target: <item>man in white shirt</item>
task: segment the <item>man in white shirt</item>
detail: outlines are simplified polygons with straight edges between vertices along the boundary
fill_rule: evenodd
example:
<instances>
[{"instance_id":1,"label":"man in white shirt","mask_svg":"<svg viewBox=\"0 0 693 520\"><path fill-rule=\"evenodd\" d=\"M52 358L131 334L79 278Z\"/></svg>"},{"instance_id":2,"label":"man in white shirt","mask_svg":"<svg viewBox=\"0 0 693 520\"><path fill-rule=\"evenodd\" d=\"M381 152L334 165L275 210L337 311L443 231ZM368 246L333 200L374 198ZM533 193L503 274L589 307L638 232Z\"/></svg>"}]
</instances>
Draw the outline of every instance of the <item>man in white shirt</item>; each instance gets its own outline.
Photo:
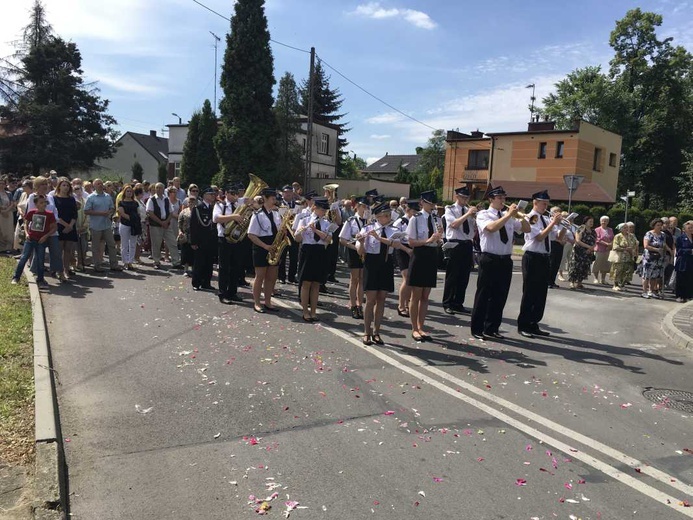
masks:
<instances>
[{"instance_id":1,"label":"man in white shirt","mask_svg":"<svg viewBox=\"0 0 693 520\"><path fill-rule=\"evenodd\" d=\"M465 186L455 189L456 203L445 207L446 237L447 242L457 245L450 249L447 262L443 296L443 305L445 313L452 315L459 313L470 314L469 310L464 308L464 300L473 264L473 241L476 231L476 218L477 208L468 206L469 192Z\"/></svg>"},{"instance_id":2,"label":"man in white shirt","mask_svg":"<svg viewBox=\"0 0 693 520\"><path fill-rule=\"evenodd\" d=\"M241 251L238 243L231 243L226 239L225 232L226 225L233 221L238 224L243 221L243 214L233 214L239 205L237 194L237 190L233 185L226 189L226 198L218 201L214 204L212 220L217 226L218 250L218 276L219 288L218 293L219 301L224 304L243 301L237 293L239 280L242 275L242 264Z\"/></svg>"},{"instance_id":3,"label":"man in white shirt","mask_svg":"<svg viewBox=\"0 0 693 520\"><path fill-rule=\"evenodd\" d=\"M481 252L477 285L471 321L471 332L474 337L481 340L489 338L503 339L499 330L512 279L513 262L511 257L513 249L513 233L530 232L530 225L525 219L517 219L518 204L511 204L504 214L506 193L500 185L488 191L486 196L490 204L489 209L478 212L476 220L479 231Z\"/></svg>"},{"instance_id":4,"label":"man in white shirt","mask_svg":"<svg viewBox=\"0 0 693 520\"><path fill-rule=\"evenodd\" d=\"M562 219L560 212L556 212L550 218L545 215L550 200L549 193L546 190L533 194L533 209L527 216L527 220L530 226L530 231L525 233L525 243L523 247L522 269L523 277L523 292L520 311L517 321L518 333L524 337L532 338L536 335L541 336L550 336L548 332L541 330L538 325L542 318L544 313L549 283L551 251L551 241L560 238L565 235L565 227L559 233L558 226Z\"/></svg>"}]
</instances>

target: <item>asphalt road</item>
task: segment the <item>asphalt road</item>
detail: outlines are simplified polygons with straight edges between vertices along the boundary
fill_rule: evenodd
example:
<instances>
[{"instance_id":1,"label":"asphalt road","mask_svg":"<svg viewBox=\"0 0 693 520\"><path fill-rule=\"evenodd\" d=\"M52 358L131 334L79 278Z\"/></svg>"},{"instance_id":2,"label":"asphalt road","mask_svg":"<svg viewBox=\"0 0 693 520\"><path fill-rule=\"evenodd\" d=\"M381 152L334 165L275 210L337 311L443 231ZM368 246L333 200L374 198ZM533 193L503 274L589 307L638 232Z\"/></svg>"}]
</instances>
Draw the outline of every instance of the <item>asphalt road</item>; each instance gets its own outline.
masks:
<instances>
[{"instance_id":1,"label":"asphalt road","mask_svg":"<svg viewBox=\"0 0 693 520\"><path fill-rule=\"evenodd\" d=\"M526 340L515 333L522 275L516 273L505 313L507 341L481 343L470 338L467 316L446 316L438 302L430 309L433 343L414 343L406 322L396 314L396 298L389 299L383 331L385 347L365 347L360 343L361 327L347 312L346 285L333 286L336 296L324 298L320 324L304 324L296 307L294 286L278 286L286 295L280 315L254 313L244 290L245 304L223 307L213 294L192 292L189 280L177 274L144 268L140 274L79 275L73 283L53 288L44 300L55 367L59 376L58 395L68 468L72 519L230 519L255 517L266 498L267 517L305 519L418 518L513 519L692 519L693 461L693 415L645 400L642 391L648 387L693 391L692 353L669 346L659 327L663 317L676 303L642 299L634 286L624 295L589 285L585 291L551 290L545 321L549 340ZM432 300L441 300L442 272ZM471 303L476 279L473 274L467 304Z\"/></svg>"}]
</instances>

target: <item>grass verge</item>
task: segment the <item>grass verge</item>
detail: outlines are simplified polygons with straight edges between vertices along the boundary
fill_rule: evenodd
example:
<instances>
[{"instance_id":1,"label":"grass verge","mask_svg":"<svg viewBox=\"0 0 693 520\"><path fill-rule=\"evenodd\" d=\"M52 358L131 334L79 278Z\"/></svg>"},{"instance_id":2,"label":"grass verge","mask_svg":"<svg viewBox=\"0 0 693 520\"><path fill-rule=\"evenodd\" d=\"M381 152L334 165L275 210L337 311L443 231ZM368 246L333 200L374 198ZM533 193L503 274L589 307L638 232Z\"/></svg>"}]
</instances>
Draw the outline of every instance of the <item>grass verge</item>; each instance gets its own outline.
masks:
<instances>
[{"instance_id":1,"label":"grass verge","mask_svg":"<svg viewBox=\"0 0 693 520\"><path fill-rule=\"evenodd\" d=\"M24 281L17 285L11 285L10 281L17 263L12 257L0 257L0 321L2 328L0 335L0 462L12 465L25 465L32 464L34 460L34 438L35 434L34 413L33 346L31 305L28 287Z\"/></svg>"}]
</instances>

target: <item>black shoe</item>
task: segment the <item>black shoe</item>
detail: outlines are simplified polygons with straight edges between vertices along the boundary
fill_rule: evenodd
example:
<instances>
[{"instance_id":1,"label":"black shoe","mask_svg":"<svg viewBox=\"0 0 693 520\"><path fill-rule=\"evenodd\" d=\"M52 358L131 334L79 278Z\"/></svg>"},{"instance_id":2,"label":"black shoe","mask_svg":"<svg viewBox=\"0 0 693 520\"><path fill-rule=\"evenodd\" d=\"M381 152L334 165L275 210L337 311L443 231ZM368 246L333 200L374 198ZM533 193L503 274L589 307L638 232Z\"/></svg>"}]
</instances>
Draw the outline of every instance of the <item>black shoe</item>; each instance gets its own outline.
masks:
<instances>
[{"instance_id":1,"label":"black shoe","mask_svg":"<svg viewBox=\"0 0 693 520\"><path fill-rule=\"evenodd\" d=\"M330 294L330 295L334 294L334 292L330 290L323 284L324 285L320 285L319 292L319 293L324 294Z\"/></svg>"},{"instance_id":2,"label":"black shoe","mask_svg":"<svg viewBox=\"0 0 693 520\"><path fill-rule=\"evenodd\" d=\"M264 313L266 312L264 308L260 307L254 306L254 311L258 313Z\"/></svg>"},{"instance_id":3,"label":"black shoe","mask_svg":"<svg viewBox=\"0 0 693 520\"><path fill-rule=\"evenodd\" d=\"M177 270L183 269L185 267L181 264L175 264L171 266L172 269Z\"/></svg>"},{"instance_id":4,"label":"black shoe","mask_svg":"<svg viewBox=\"0 0 693 520\"><path fill-rule=\"evenodd\" d=\"M203 285L202 284L201 289L207 291L212 291L216 290L210 285L209 284L205 285Z\"/></svg>"},{"instance_id":5,"label":"black shoe","mask_svg":"<svg viewBox=\"0 0 693 520\"><path fill-rule=\"evenodd\" d=\"M241 287L245 287L247 288L251 286L251 284L244 280L243 281L238 283L238 286Z\"/></svg>"},{"instance_id":6,"label":"black shoe","mask_svg":"<svg viewBox=\"0 0 693 520\"><path fill-rule=\"evenodd\" d=\"M449 315L455 315L455 311L451 308L449 307L445 307L444 310L445 313Z\"/></svg>"},{"instance_id":7,"label":"black shoe","mask_svg":"<svg viewBox=\"0 0 693 520\"><path fill-rule=\"evenodd\" d=\"M279 281L278 279L279 283L284 284L286 284L286 280L284 279L279 279Z\"/></svg>"},{"instance_id":8,"label":"black shoe","mask_svg":"<svg viewBox=\"0 0 693 520\"><path fill-rule=\"evenodd\" d=\"M542 329L537 328L532 331L533 335L545 337L552 335L549 332L541 330Z\"/></svg>"},{"instance_id":9,"label":"black shoe","mask_svg":"<svg viewBox=\"0 0 693 520\"><path fill-rule=\"evenodd\" d=\"M460 305L461 306L457 306L453 307L453 310L457 313L459 313L469 315L471 314L471 310Z\"/></svg>"},{"instance_id":10,"label":"black shoe","mask_svg":"<svg viewBox=\"0 0 693 520\"><path fill-rule=\"evenodd\" d=\"M199 286L192 286L193 290L196 291L200 291L201 289L201 287Z\"/></svg>"},{"instance_id":11,"label":"black shoe","mask_svg":"<svg viewBox=\"0 0 693 520\"><path fill-rule=\"evenodd\" d=\"M534 334L528 331L518 329L518 333L522 336L526 338L534 338Z\"/></svg>"},{"instance_id":12,"label":"black shoe","mask_svg":"<svg viewBox=\"0 0 693 520\"><path fill-rule=\"evenodd\" d=\"M363 309L361 307L357 307L358 317L360 319L364 319Z\"/></svg>"},{"instance_id":13,"label":"black shoe","mask_svg":"<svg viewBox=\"0 0 693 520\"><path fill-rule=\"evenodd\" d=\"M374 334L372 337L373 343L375 343L377 345L383 345L385 344L383 340L381 338L379 334Z\"/></svg>"},{"instance_id":14,"label":"black shoe","mask_svg":"<svg viewBox=\"0 0 693 520\"><path fill-rule=\"evenodd\" d=\"M554 289L559 288L561 287L556 284L551 284L547 287L550 289Z\"/></svg>"},{"instance_id":15,"label":"black shoe","mask_svg":"<svg viewBox=\"0 0 693 520\"><path fill-rule=\"evenodd\" d=\"M505 336L504 336L498 332L495 332L491 333L486 333L486 335L495 339L505 339Z\"/></svg>"},{"instance_id":16,"label":"black shoe","mask_svg":"<svg viewBox=\"0 0 693 520\"><path fill-rule=\"evenodd\" d=\"M227 305L233 304L232 303L232 301L228 298L222 295L220 295L218 296L220 303Z\"/></svg>"},{"instance_id":17,"label":"black shoe","mask_svg":"<svg viewBox=\"0 0 693 520\"><path fill-rule=\"evenodd\" d=\"M327 280L328 281L334 283L338 283L335 277L336 276L329 276Z\"/></svg>"},{"instance_id":18,"label":"black shoe","mask_svg":"<svg viewBox=\"0 0 693 520\"><path fill-rule=\"evenodd\" d=\"M357 306L353 306L351 309L351 314L353 319L360 319L359 316L359 310Z\"/></svg>"},{"instance_id":19,"label":"black shoe","mask_svg":"<svg viewBox=\"0 0 693 520\"><path fill-rule=\"evenodd\" d=\"M239 295L235 294L230 296L229 296L226 298L233 302L242 302L243 300Z\"/></svg>"},{"instance_id":20,"label":"black shoe","mask_svg":"<svg viewBox=\"0 0 693 520\"><path fill-rule=\"evenodd\" d=\"M474 333L473 331L472 336L475 338L482 341L485 341L487 338L484 334L480 333Z\"/></svg>"}]
</instances>

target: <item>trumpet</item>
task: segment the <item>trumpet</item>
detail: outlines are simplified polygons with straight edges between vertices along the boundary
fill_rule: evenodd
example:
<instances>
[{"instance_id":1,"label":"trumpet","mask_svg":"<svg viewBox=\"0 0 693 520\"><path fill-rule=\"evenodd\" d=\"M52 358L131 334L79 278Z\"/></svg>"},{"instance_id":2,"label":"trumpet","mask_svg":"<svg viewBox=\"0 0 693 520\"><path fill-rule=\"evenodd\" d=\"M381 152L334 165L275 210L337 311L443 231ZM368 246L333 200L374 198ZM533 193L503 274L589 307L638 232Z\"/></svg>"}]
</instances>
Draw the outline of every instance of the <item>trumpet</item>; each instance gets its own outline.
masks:
<instances>
[{"instance_id":1,"label":"trumpet","mask_svg":"<svg viewBox=\"0 0 693 520\"><path fill-rule=\"evenodd\" d=\"M518 211L517 212L515 216L516 219L521 220L525 219L527 216L527 214L518 210L523 210L527 207L528 203L528 202L524 200L520 200L517 204ZM504 204L505 208L510 208L510 204Z\"/></svg>"}]
</instances>

